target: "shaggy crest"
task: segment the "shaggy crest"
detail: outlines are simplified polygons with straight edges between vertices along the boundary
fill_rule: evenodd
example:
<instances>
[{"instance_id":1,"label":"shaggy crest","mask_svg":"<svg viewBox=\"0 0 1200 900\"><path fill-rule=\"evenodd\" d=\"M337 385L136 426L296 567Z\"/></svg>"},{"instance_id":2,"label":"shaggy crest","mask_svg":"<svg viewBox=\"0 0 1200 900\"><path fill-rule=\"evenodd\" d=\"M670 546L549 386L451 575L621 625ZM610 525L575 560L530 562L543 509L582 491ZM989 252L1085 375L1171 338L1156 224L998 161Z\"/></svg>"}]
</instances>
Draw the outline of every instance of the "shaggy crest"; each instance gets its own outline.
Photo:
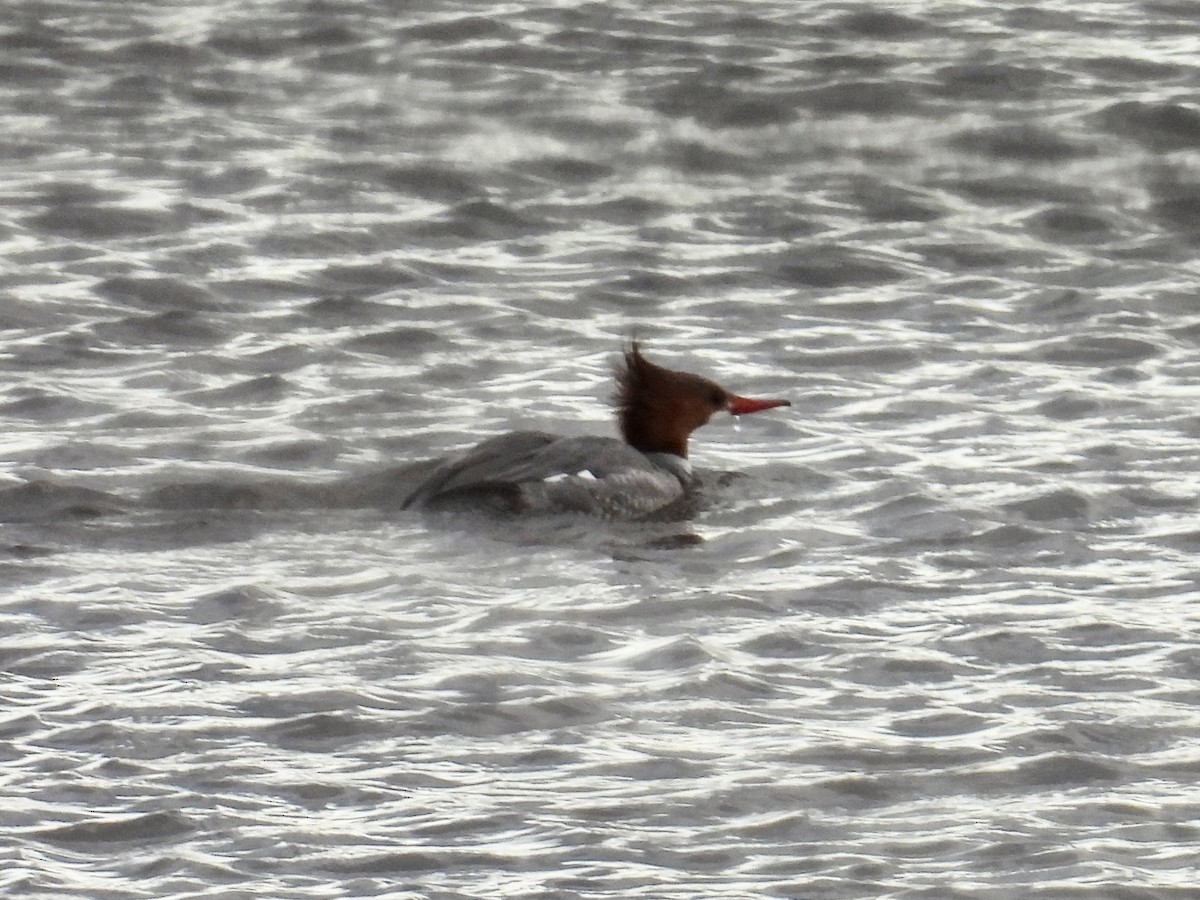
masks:
<instances>
[{"instance_id":1,"label":"shaggy crest","mask_svg":"<svg viewBox=\"0 0 1200 900\"><path fill-rule=\"evenodd\" d=\"M728 395L718 384L696 375L667 369L650 362L641 354L640 346L635 340L625 352L616 372L617 389L614 399L621 434L627 443L640 451L667 453L687 458L687 438L694 429L706 423L714 412L727 407Z\"/></svg>"}]
</instances>

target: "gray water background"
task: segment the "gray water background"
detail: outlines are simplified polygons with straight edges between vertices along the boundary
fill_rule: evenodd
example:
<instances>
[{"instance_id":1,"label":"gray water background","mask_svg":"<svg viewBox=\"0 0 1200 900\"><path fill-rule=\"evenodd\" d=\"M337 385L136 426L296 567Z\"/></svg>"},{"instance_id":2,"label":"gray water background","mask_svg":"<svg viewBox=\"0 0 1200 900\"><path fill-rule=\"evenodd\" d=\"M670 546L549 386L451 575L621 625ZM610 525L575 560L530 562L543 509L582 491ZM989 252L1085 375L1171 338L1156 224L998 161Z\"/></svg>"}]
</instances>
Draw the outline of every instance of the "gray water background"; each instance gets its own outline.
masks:
<instances>
[{"instance_id":1,"label":"gray water background","mask_svg":"<svg viewBox=\"0 0 1200 900\"><path fill-rule=\"evenodd\" d=\"M1189 2L1022 4L672 1L657 3L6 1L0 45L0 894L65 898L1072 898L1200 898L1200 616L1197 612L1200 169L1200 5ZM698 432L692 459L707 474L704 506L687 522L619 526L576 520L516 524L424 517L397 509L412 464L513 427L609 434L610 365L633 333L656 361L709 374L745 395L790 395L795 406Z\"/></svg>"}]
</instances>

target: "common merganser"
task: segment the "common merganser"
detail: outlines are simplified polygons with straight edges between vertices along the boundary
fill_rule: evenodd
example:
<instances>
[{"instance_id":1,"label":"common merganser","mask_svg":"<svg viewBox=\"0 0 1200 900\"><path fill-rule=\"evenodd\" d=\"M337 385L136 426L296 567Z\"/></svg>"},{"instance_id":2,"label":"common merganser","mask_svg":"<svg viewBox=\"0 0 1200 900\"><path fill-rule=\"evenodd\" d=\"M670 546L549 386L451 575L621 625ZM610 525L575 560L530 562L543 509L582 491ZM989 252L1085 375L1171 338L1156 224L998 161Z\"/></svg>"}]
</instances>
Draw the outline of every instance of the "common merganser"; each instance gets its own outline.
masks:
<instances>
[{"instance_id":1,"label":"common merganser","mask_svg":"<svg viewBox=\"0 0 1200 900\"><path fill-rule=\"evenodd\" d=\"M737 416L791 404L785 399L750 399L733 394L712 381L694 374L666 369L646 360L635 341L625 352L616 372L617 389L614 399L621 439L606 437L564 437L538 431L513 432L494 437L438 463L403 502L403 507L479 507L511 513L583 512L618 519L638 519L657 513L687 495L695 480L688 456L688 440L692 432L723 410Z\"/></svg>"}]
</instances>

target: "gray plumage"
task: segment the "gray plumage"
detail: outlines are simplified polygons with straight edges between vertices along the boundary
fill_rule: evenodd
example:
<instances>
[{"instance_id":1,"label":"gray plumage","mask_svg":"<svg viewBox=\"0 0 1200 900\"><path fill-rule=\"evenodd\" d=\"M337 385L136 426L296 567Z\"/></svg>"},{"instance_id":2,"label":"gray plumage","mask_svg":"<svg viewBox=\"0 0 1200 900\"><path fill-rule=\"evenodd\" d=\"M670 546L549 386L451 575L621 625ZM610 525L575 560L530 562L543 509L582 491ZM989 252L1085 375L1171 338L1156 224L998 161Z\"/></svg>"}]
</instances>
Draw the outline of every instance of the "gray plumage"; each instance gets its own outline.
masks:
<instances>
[{"instance_id":1,"label":"gray plumage","mask_svg":"<svg viewBox=\"0 0 1200 900\"><path fill-rule=\"evenodd\" d=\"M403 506L439 507L463 503L489 506L502 511L528 513L564 511L588 512L606 517L643 518L682 497L691 474L685 460L637 451L619 439L604 437L559 437L543 432L515 432L494 437L441 462L407 498Z\"/></svg>"}]
</instances>

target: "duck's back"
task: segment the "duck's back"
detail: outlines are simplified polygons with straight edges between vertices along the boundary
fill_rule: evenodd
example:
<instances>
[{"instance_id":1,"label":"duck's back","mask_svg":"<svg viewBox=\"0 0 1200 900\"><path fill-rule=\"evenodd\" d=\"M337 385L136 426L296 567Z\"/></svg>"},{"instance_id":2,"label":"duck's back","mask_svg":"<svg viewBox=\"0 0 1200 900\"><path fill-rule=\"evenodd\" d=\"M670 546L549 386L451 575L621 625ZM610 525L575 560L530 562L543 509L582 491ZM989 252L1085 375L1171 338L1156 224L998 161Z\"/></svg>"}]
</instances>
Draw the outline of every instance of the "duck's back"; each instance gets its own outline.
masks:
<instances>
[{"instance_id":1,"label":"duck's back","mask_svg":"<svg viewBox=\"0 0 1200 900\"><path fill-rule=\"evenodd\" d=\"M542 432L514 432L491 438L438 464L405 501L404 507L474 506L523 513L568 511L583 512L613 518L637 518L646 516L682 497L687 479L686 461L666 462L638 451L614 437L561 437Z\"/></svg>"}]
</instances>

